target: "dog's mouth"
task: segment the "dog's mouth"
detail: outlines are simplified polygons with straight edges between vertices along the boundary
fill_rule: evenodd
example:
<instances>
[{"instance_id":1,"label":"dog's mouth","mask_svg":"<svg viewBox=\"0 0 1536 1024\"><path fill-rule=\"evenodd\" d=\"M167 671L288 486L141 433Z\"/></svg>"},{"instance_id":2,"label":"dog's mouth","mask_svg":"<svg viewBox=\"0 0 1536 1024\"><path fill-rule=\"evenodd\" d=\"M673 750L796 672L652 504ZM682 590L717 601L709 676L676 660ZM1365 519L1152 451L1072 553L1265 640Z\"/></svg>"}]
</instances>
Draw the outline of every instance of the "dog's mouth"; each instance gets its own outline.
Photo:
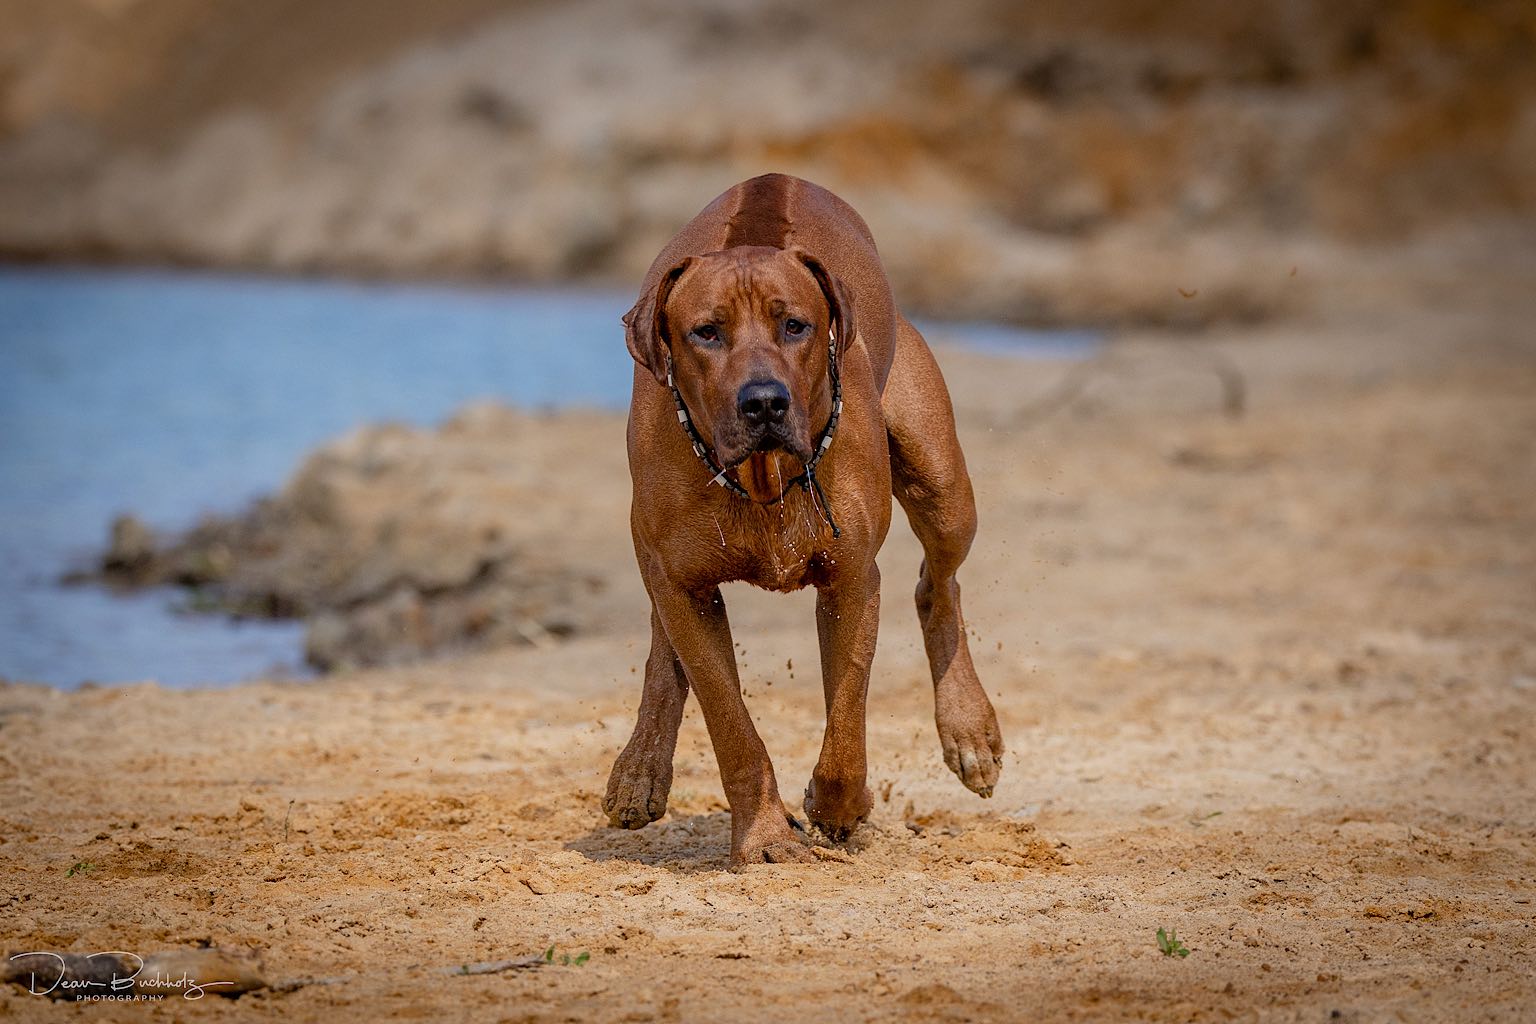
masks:
<instances>
[{"instance_id":1,"label":"dog's mouth","mask_svg":"<svg viewBox=\"0 0 1536 1024\"><path fill-rule=\"evenodd\" d=\"M769 427L750 433L727 459L722 451L722 466L752 500L762 503L772 502L780 497L791 479L801 472L811 455L806 445L797 441L789 432Z\"/></svg>"},{"instance_id":2,"label":"dog's mouth","mask_svg":"<svg viewBox=\"0 0 1536 1024\"><path fill-rule=\"evenodd\" d=\"M767 427L749 434L735 455L723 463L726 469L736 469L755 455L782 452L792 456L803 462L809 459L811 453L806 445L800 442L787 431L771 427Z\"/></svg>"}]
</instances>

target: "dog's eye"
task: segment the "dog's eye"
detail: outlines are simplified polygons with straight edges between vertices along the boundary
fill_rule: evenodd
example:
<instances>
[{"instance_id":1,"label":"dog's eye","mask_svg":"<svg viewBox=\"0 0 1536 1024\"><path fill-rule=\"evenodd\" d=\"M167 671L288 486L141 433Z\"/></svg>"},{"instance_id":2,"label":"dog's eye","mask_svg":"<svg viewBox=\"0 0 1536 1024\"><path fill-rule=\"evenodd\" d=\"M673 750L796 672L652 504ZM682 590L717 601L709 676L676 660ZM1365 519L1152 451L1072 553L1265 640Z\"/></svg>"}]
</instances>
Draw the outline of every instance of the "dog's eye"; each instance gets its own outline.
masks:
<instances>
[{"instance_id":1,"label":"dog's eye","mask_svg":"<svg viewBox=\"0 0 1536 1024\"><path fill-rule=\"evenodd\" d=\"M796 338L803 336L809 328L809 324L803 321L793 318L789 318L785 323L784 328L786 333L789 337Z\"/></svg>"},{"instance_id":2,"label":"dog's eye","mask_svg":"<svg viewBox=\"0 0 1536 1024\"><path fill-rule=\"evenodd\" d=\"M690 333L696 338L703 342L710 343L718 340L719 336L717 328L712 324L703 324L694 328Z\"/></svg>"}]
</instances>

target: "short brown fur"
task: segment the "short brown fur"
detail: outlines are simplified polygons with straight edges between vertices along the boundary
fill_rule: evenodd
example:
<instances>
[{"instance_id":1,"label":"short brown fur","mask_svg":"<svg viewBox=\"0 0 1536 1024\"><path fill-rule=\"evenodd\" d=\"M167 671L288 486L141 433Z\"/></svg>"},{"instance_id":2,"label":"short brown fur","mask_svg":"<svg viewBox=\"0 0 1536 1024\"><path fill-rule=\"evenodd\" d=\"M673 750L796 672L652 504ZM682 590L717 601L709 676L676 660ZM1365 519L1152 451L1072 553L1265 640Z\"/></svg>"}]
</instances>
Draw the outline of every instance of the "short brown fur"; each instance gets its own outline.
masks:
<instances>
[{"instance_id":1,"label":"short brown fur","mask_svg":"<svg viewBox=\"0 0 1536 1024\"><path fill-rule=\"evenodd\" d=\"M732 813L731 863L812 859L791 829L770 759L745 707L719 584L740 579L779 592L815 586L826 717L822 751L806 789L805 811L834 840L845 839L870 811L865 744L865 702L878 625L880 576L875 559L888 530L894 495L925 549L915 599L935 689L936 722L945 761L970 790L989 797L1000 772L1003 744L993 709L977 678L967 646L956 576L977 528L974 500L943 377L920 333L896 310L870 231L852 207L821 187L784 175L765 175L731 188L680 230L655 260L626 319L626 342L636 362L627 440L633 487L631 524L638 564L652 603L652 639L635 731L614 765L602 805L614 826L638 829L665 813L678 730L689 690L698 694ZM827 342L835 335L845 405L834 441L818 468L828 507L810 490L793 488L776 501L784 482L799 473L832 409ZM667 380L669 368L698 431L749 494L746 499L714 485L678 421ZM756 421L744 394L770 384L781 394L772 423Z\"/></svg>"},{"instance_id":2,"label":"short brown fur","mask_svg":"<svg viewBox=\"0 0 1536 1024\"><path fill-rule=\"evenodd\" d=\"M746 182L741 188L741 201L731 219L723 247L727 249L742 246L783 247L789 229L787 184L790 179L780 175L764 175Z\"/></svg>"}]
</instances>

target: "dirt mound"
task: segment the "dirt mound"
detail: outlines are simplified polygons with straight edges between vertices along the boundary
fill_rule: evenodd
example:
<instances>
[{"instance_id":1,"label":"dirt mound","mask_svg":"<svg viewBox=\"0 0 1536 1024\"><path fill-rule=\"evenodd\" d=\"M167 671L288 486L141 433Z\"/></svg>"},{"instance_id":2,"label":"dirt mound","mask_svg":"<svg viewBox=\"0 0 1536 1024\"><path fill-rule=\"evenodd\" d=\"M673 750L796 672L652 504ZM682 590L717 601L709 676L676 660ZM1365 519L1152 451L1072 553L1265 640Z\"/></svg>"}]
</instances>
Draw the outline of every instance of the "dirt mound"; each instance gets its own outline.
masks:
<instances>
[{"instance_id":1,"label":"dirt mound","mask_svg":"<svg viewBox=\"0 0 1536 1024\"><path fill-rule=\"evenodd\" d=\"M320 669L383 664L507 643L546 645L590 626L604 576L560 557L559 535L570 522L552 510L575 500L582 474L553 470L554 456L526 459L524 453L560 429L577 445L586 437L579 418L559 426L502 408L471 407L436 431L388 425L365 428L315 452L281 491L238 517L211 517L184 535L160 539L131 517L114 523L111 546L101 560L101 578L114 585L136 587L171 584L188 588L187 609L255 617L295 617L309 620L305 656ZM568 481L571 491L549 485L550 480Z\"/></svg>"}]
</instances>

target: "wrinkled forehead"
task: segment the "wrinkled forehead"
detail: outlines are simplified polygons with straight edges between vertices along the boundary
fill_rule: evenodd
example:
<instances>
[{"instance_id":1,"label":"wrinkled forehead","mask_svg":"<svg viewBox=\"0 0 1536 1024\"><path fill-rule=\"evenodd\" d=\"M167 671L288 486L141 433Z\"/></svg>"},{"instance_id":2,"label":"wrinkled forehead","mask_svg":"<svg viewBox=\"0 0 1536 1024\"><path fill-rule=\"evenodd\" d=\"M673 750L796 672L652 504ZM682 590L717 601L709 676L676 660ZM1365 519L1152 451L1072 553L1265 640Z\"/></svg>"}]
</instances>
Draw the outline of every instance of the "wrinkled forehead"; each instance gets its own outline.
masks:
<instances>
[{"instance_id":1,"label":"wrinkled forehead","mask_svg":"<svg viewBox=\"0 0 1536 1024\"><path fill-rule=\"evenodd\" d=\"M790 312L809 317L818 315L826 303L811 271L793 255L777 249L746 247L697 257L677 282L667 302L668 313L727 321L754 315L777 318Z\"/></svg>"}]
</instances>

